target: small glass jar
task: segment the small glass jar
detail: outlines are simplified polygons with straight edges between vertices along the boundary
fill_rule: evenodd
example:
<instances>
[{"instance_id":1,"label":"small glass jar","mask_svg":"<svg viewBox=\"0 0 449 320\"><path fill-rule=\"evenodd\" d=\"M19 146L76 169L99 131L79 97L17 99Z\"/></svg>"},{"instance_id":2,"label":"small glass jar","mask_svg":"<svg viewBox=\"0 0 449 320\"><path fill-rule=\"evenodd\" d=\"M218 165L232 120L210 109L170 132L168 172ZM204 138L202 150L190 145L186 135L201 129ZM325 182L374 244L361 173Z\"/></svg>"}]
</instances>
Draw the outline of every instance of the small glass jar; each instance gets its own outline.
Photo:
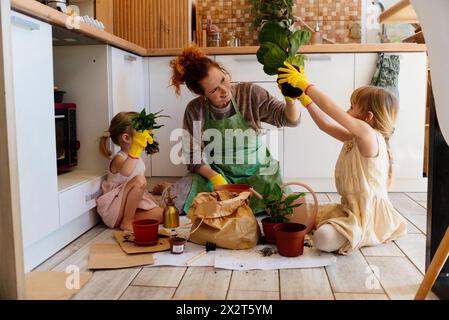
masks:
<instances>
[{"instance_id":1,"label":"small glass jar","mask_svg":"<svg viewBox=\"0 0 449 320\"><path fill-rule=\"evenodd\" d=\"M174 254L181 254L184 252L186 241L186 239L181 237L174 237L170 239L170 245L171 253Z\"/></svg>"}]
</instances>

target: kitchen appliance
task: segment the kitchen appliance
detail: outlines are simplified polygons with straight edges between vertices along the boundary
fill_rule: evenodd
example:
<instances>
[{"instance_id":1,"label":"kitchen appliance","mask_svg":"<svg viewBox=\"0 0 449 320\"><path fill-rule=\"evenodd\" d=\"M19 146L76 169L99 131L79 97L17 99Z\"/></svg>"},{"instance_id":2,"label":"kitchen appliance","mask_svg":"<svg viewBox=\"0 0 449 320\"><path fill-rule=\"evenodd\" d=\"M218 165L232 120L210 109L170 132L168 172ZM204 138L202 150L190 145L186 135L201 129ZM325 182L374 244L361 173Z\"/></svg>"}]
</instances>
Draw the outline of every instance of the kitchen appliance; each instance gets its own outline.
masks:
<instances>
[{"instance_id":1,"label":"kitchen appliance","mask_svg":"<svg viewBox=\"0 0 449 320\"><path fill-rule=\"evenodd\" d=\"M77 152L81 146L77 139L76 120L76 104L72 103L55 103L56 150L58 174L72 170L77 164L78 159Z\"/></svg>"},{"instance_id":2,"label":"kitchen appliance","mask_svg":"<svg viewBox=\"0 0 449 320\"><path fill-rule=\"evenodd\" d=\"M68 0L61 0L57 1L49 0L42 0L38 1L53 8L61 12L66 13L67 13L67 6L69 5Z\"/></svg>"}]
</instances>

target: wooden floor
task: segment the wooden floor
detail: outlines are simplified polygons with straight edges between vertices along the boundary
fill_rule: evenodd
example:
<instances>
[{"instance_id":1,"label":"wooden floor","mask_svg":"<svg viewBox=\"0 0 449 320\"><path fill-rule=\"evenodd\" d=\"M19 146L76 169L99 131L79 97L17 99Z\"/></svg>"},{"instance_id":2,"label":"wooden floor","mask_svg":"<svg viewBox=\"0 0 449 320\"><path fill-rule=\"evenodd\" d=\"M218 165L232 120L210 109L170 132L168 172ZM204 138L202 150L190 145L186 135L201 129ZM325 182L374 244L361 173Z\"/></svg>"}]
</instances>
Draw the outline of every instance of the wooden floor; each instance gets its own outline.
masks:
<instances>
[{"instance_id":1,"label":"wooden floor","mask_svg":"<svg viewBox=\"0 0 449 320\"><path fill-rule=\"evenodd\" d=\"M375 247L364 248L348 256L338 256L336 264L326 267L307 269L299 269L236 271L217 269L210 267L160 267L148 268L144 267L102 271L96 271L91 279L73 299L81 299L221 299L237 300L242 299L338 299L413 299L425 271L426 193L391 193L390 198L395 207L408 220L408 234L397 241ZM35 269L41 271L45 270L64 271L68 265L78 265L82 271L86 271L90 244L113 242L112 231L103 225L98 225L73 242ZM338 194L322 193L318 195L320 203L339 202ZM432 293L428 299L438 299Z\"/></svg>"}]
</instances>

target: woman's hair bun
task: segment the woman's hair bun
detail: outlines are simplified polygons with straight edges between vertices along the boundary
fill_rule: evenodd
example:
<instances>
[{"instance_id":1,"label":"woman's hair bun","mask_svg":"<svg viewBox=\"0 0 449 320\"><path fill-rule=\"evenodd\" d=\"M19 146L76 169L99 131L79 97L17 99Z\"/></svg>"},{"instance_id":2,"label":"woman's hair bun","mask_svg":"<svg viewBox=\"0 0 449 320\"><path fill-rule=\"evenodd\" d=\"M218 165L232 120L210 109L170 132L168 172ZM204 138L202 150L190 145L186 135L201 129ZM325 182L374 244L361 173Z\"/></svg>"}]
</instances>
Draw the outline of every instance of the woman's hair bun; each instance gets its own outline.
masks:
<instances>
[{"instance_id":1,"label":"woman's hair bun","mask_svg":"<svg viewBox=\"0 0 449 320\"><path fill-rule=\"evenodd\" d=\"M206 57L204 53L195 46L191 46L184 49L181 54L174 59L170 62L170 66L173 72L172 77L172 85L174 85L176 93L179 95L180 89L180 85L185 83L186 79L185 78L186 70L190 67L195 66L198 62L200 60Z\"/></svg>"}]
</instances>

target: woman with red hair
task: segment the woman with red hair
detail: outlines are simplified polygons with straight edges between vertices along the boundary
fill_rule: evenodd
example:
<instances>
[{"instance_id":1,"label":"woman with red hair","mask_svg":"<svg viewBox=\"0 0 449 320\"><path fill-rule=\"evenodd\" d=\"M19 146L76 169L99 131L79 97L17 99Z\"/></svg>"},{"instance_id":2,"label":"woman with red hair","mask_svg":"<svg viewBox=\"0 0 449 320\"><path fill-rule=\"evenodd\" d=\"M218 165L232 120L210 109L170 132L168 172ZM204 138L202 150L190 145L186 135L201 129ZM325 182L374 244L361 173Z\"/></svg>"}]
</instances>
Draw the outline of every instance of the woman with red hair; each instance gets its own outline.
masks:
<instances>
[{"instance_id":1,"label":"woman with red hair","mask_svg":"<svg viewBox=\"0 0 449 320\"><path fill-rule=\"evenodd\" d=\"M198 193L212 191L213 187L229 183L238 184L249 184L260 193L264 193L265 187L282 183L279 162L271 156L269 151L261 141L261 121L279 127L294 127L299 124L301 112L295 105L294 99L286 98L285 101L280 101L271 96L266 90L256 84L248 83L231 84L230 75L220 64L210 59L194 46L186 49L170 63L172 74L171 82L179 96L181 85L185 84L190 91L198 96L187 105L182 126L187 134L185 152L186 157L189 161L188 166L189 174L164 190L163 199L167 193L177 196L175 203L177 207L185 212L189 210L193 199ZM255 214L264 210L264 204L253 196L250 205ZM194 129L199 129L200 134L195 135ZM231 147L229 141L235 142Z\"/></svg>"}]
</instances>

